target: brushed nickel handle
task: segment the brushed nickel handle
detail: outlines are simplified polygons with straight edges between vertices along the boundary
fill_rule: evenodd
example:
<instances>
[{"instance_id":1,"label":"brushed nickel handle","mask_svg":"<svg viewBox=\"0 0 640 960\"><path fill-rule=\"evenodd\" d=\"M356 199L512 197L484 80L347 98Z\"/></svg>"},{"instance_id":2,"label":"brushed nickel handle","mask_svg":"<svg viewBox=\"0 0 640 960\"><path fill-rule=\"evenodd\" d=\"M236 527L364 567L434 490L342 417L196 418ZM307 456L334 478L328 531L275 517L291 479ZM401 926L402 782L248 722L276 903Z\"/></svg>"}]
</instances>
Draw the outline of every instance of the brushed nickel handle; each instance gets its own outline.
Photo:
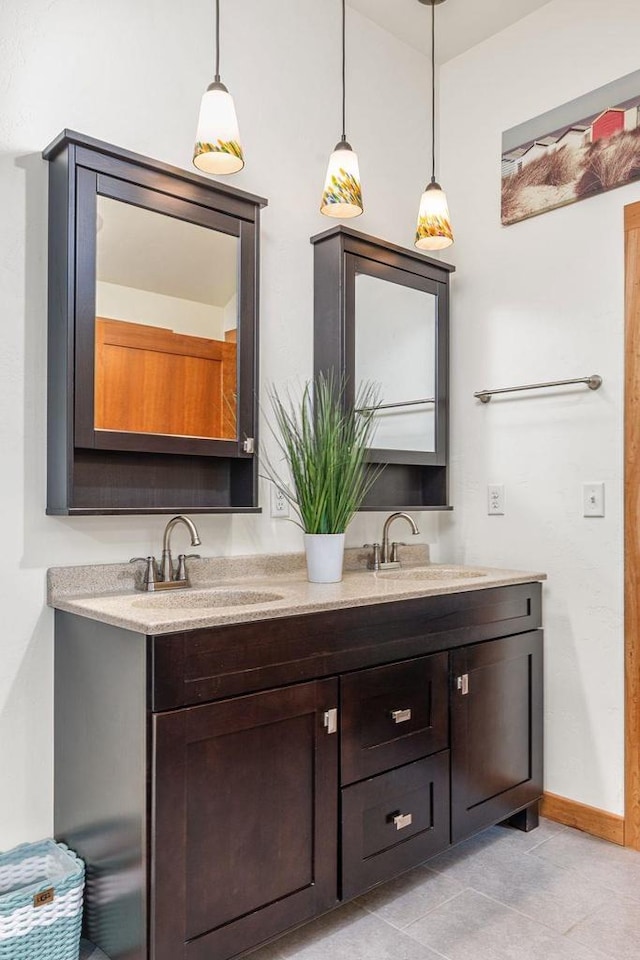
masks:
<instances>
[{"instance_id":1,"label":"brushed nickel handle","mask_svg":"<svg viewBox=\"0 0 640 960\"><path fill-rule=\"evenodd\" d=\"M391 711L390 716L393 721L397 724L405 722L411 720L412 714L411 709L400 709Z\"/></svg>"},{"instance_id":2,"label":"brushed nickel handle","mask_svg":"<svg viewBox=\"0 0 640 960\"><path fill-rule=\"evenodd\" d=\"M457 678L457 688L461 693L463 695L468 695L469 691L469 675L465 673Z\"/></svg>"},{"instance_id":3,"label":"brushed nickel handle","mask_svg":"<svg viewBox=\"0 0 640 960\"><path fill-rule=\"evenodd\" d=\"M398 547L408 545L404 542L399 542L393 541L391 547L390 562L394 563L399 562L398 551Z\"/></svg>"},{"instance_id":4,"label":"brushed nickel handle","mask_svg":"<svg viewBox=\"0 0 640 960\"><path fill-rule=\"evenodd\" d=\"M397 831L399 831L411 825L412 823L412 814L409 813L405 814L398 814L394 816L392 821L395 826Z\"/></svg>"},{"instance_id":5,"label":"brushed nickel handle","mask_svg":"<svg viewBox=\"0 0 640 960\"><path fill-rule=\"evenodd\" d=\"M373 552L367 563L367 568L376 571L380 570L381 558L381 548L380 543L370 543L364 544L364 548L372 548Z\"/></svg>"},{"instance_id":6,"label":"brushed nickel handle","mask_svg":"<svg viewBox=\"0 0 640 960\"><path fill-rule=\"evenodd\" d=\"M324 712L323 719L323 724L326 729L328 734L335 734L337 731L337 721L338 713L337 708L332 708Z\"/></svg>"}]
</instances>

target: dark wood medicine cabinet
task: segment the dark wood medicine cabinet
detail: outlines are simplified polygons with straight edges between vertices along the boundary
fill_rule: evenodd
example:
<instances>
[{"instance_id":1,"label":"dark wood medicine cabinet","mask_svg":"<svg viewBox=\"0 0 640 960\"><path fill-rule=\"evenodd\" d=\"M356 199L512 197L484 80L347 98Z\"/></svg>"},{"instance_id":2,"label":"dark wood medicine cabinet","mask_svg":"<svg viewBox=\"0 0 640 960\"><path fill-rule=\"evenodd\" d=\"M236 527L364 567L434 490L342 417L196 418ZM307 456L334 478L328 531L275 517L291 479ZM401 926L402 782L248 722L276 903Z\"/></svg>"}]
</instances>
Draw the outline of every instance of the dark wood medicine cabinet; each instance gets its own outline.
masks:
<instances>
[{"instance_id":1,"label":"dark wood medicine cabinet","mask_svg":"<svg viewBox=\"0 0 640 960\"><path fill-rule=\"evenodd\" d=\"M48 512L57 515L258 511L257 442L259 263L260 212L267 200L65 129L42 153L49 164Z\"/></svg>"},{"instance_id":2,"label":"dark wood medicine cabinet","mask_svg":"<svg viewBox=\"0 0 640 960\"><path fill-rule=\"evenodd\" d=\"M369 462L386 465L367 497L362 510L451 510L448 500L448 462L449 277L455 268L445 263L340 225L311 238L314 250L314 373L333 371L346 379L346 403L354 404L356 385L365 380L379 384L382 407L377 414L376 448L369 451Z\"/></svg>"}]
</instances>

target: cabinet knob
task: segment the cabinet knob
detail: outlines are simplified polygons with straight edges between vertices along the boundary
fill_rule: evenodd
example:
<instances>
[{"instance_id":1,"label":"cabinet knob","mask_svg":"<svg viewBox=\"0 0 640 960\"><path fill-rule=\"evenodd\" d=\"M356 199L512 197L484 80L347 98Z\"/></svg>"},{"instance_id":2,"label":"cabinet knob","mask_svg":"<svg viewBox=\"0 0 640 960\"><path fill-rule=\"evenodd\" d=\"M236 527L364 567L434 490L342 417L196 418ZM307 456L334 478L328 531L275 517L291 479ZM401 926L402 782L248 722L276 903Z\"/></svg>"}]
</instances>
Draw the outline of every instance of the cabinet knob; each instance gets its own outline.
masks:
<instances>
[{"instance_id":1,"label":"cabinet knob","mask_svg":"<svg viewBox=\"0 0 640 960\"><path fill-rule=\"evenodd\" d=\"M468 695L469 691L469 674L465 674L457 677L457 688L461 693L463 695Z\"/></svg>"},{"instance_id":2,"label":"cabinet knob","mask_svg":"<svg viewBox=\"0 0 640 960\"><path fill-rule=\"evenodd\" d=\"M399 724L411 720L412 714L411 709L399 709L391 711L390 716L394 723Z\"/></svg>"},{"instance_id":3,"label":"cabinet knob","mask_svg":"<svg viewBox=\"0 0 640 960\"><path fill-rule=\"evenodd\" d=\"M393 816L392 821L395 826L397 831L399 831L411 825L412 823L412 814L409 813L405 814L400 814Z\"/></svg>"}]
</instances>

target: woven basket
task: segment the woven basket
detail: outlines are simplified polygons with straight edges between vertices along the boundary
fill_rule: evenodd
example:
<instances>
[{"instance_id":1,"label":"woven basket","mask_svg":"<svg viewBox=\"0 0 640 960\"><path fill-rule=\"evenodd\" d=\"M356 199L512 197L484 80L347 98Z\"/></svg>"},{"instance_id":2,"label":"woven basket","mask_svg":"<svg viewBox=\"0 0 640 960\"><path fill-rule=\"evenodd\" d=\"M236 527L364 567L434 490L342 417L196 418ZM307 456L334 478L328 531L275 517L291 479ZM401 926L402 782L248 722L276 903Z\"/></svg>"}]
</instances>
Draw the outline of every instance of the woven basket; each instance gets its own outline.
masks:
<instances>
[{"instance_id":1,"label":"woven basket","mask_svg":"<svg viewBox=\"0 0 640 960\"><path fill-rule=\"evenodd\" d=\"M0 855L0 960L78 960L79 955L84 879L84 864L65 845L51 840L46 840L32 844L24 844Z\"/></svg>"}]
</instances>

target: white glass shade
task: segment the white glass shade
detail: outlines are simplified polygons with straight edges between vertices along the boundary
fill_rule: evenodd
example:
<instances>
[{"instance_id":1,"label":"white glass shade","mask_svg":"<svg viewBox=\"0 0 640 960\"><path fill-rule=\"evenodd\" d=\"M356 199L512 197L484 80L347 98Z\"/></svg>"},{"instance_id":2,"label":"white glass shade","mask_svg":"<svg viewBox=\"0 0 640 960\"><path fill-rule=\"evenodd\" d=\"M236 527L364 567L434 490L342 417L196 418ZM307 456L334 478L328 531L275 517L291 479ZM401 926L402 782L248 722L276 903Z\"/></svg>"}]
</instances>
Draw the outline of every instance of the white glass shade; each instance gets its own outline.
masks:
<instances>
[{"instance_id":1,"label":"white glass shade","mask_svg":"<svg viewBox=\"0 0 640 960\"><path fill-rule=\"evenodd\" d=\"M243 151L240 141L238 123L233 99L224 85L218 81L210 84L202 98L193 157L193 163L201 171L212 174L232 174L242 169L244 165Z\"/></svg>"},{"instance_id":2,"label":"white glass shade","mask_svg":"<svg viewBox=\"0 0 640 960\"><path fill-rule=\"evenodd\" d=\"M358 159L357 155L346 141L341 141L336 146L330 157L328 165L321 205L321 213L327 216L340 219L356 217L363 213L362 194Z\"/></svg>"},{"instance_id":3,"label":"white glass shade","mask_svg":"<svg viewBox=\"0 0 640 960\"><path fill-rule=\"evenodd\" d=\"M438 250L445 249L453 243L453 237L446 195L438 183L432 181L422 194L417 223L415 245L419 250Z\"/></svg>"}]
</instances>

